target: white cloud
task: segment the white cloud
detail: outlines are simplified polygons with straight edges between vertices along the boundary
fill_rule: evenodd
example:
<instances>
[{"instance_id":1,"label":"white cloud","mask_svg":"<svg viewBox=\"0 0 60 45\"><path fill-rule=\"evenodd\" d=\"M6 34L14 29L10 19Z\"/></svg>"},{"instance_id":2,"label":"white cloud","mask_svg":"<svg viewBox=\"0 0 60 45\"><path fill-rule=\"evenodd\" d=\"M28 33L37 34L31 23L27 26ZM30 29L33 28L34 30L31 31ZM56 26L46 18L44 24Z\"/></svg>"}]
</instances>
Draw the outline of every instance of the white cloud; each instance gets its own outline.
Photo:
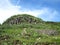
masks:
<instances>
[{"instance_id":1,"label":"white cloud","mask_svg":"<svg viewBox=\"0 0 60 45\"><path fill-rule=\"evenodd\" d=\"M58 13L55 11L53 11L48 8L44 8L39 10L26 10L22 11L21 8L21 6L16 6L18 5L15 6L11 4L9 0L0 0L0 23L3 23L6 19L15 14L19 14L23 13L26 14L24 13L29 14L30 14L37 17L38 15L42 17L44 20L44 17L42 16L47 16L47 18L45 18L45 21L47 19L51 20L50 19L54 18L54 16ZM18 3L17 2L17 4L18 4Z\"/></svg>"},{"instance_id":2,"label":"white cloud","mask_svg":"<svg viewBox=\"0 0 60 45\"><path fill-rule=\"evenodd\" d=\"M0 23L3 23L6 19L15 14L19 14L23 13L26 14L24 13L29 14L36 16L42 12L39 10L32 10L34 11L28 10L23 10L25 11L20 10L21 8L21 6L16 6L18 5L15 6L10 3L9 0L0 0Z\"/></svg>"},{"instance_id":3,"label":"white cloud","mask_svg":"<svg viewBox=\"0 0 60 45\"><path fill-rule=\"evenodd\" d=\"M0 0L0 23L1 23L6 20L6 19L14 14L19 13L19 8L22 8L19 6L14 6L8 1L10 0Z\"/></svg>"},{"instance_id":4,"label":"white cloud","mask_svg":"<svg viewBox=\"0 0 60 45\"><path fill-rule=\"evenodd\" d=\"M43 9L41 14L37 16L39 17L46 21L56 21L58 20L54 20L58 18L55 16L59 15L58 11L48 8L44 8L46 9Z\"/></svg>"}]
</instances>

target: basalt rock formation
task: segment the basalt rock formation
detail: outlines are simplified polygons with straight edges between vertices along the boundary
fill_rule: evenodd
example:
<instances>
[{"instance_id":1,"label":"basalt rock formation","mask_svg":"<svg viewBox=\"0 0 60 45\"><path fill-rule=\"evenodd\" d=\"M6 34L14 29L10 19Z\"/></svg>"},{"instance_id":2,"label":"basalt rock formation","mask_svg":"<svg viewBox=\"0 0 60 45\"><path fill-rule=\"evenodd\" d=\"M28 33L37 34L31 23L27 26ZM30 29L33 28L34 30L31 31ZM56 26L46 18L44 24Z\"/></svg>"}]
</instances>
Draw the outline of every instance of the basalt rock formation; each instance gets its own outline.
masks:
<instances>
[{"instance_id":1,"label":"basalt rock formation","mask_svg":"<svg viewBox=\"0 0 60 45\"><path fill-rule=\"evenodd\" d=\"M42 22L43 20L30 15L26 14L17 14L19 15L12 16L3 23L4 24L15 24L28 23L36 23L34 24Z\"/></svg>"}]
</instances>

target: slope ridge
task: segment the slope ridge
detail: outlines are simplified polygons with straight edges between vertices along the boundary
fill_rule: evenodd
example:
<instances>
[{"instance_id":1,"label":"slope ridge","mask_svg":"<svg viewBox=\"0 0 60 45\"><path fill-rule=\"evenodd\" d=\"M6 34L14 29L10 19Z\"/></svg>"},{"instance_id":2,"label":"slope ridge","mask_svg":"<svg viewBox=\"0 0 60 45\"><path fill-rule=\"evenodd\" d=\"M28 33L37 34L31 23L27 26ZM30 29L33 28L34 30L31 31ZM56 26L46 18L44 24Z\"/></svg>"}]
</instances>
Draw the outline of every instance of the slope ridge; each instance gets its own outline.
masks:
<instances>
[{"instance_id":1,"label":"slope ridge","mask_svg":"<svg viewBox=\"0 0 60 45\"><path fill-rule=\"evenodd\" d=\"M3 24L15 24L28 23L39 23L43 21L43 20L33 16L28 14L20 14L12 16L6 20Z\"/></svg>"}]
</instances>

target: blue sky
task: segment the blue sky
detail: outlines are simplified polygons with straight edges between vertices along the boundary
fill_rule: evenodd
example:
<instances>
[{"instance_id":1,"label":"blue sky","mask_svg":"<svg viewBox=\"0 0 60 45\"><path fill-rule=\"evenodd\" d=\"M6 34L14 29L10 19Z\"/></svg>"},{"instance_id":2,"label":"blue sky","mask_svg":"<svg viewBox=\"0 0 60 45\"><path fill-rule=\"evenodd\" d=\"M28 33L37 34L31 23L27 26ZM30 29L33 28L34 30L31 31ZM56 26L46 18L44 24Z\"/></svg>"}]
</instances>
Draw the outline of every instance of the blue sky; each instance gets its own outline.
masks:
<instances>
[{"instance_id":1,"label":"blue sky","mask_svg":"<svg viewBox=\"0 0 60 45\"><path fill-rule=\"evenodd\" d=\"M13 15L15 14L19 14L23 13L24 15L24 13L33 15L34 16L41 18L46 21L49 21L60 22L60 0L0 0L0 23L2 23L7 19Z\"/></svg>"}]
</instances>

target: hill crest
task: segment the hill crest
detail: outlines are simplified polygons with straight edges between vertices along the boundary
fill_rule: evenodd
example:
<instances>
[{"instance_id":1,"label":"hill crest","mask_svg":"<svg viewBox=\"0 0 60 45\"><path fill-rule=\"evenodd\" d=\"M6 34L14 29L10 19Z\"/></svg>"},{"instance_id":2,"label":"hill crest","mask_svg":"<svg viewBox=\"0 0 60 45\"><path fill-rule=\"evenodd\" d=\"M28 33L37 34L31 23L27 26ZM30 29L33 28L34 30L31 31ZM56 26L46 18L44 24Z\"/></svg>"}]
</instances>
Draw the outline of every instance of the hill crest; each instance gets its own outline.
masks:
<instances>
[{"instance_id":1,"label":"hill crest","mask_svg":"<svg viewBox=\"0 0 60 45\"><path fill-rule=\"evenodd\" d=\"M36 23L34 24L42 22L44 20L41 19L28 14L20 14L12 16L6 20L3 24L15 24L28 23Z\"/></svg>"}]
</instances>

